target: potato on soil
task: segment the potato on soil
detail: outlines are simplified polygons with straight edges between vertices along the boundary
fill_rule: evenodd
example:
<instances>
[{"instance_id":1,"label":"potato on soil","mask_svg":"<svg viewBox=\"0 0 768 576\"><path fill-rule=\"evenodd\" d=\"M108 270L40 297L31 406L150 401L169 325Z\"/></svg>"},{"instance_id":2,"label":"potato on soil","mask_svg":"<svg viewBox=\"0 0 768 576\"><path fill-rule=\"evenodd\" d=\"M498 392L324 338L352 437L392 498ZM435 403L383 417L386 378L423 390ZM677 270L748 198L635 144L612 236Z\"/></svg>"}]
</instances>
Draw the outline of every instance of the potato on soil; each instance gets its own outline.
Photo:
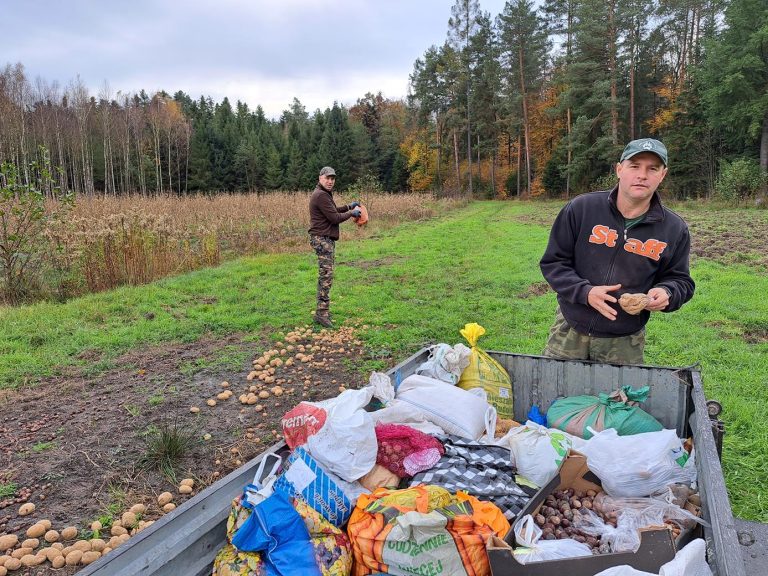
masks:
<instances>
[{"instance_id":1,"label":"potato on soil","mask_svg":"<svg viewBox=\"0 0 768 576\"><path fill-rule=\"evenodd\" d=\"M7 573L7 569L4 566L0 565L0 576L6 576L8 572Z\"/></svg>"},{"instance_id":2,"label":"potato on soil","mask_svg":"<svg viewBox=\"0 0 768 576\"><path fill-rule=\"evenodd\" d=\"M190 494L193 492L193 488L190 486L186 485L182 485L180 486L179 486L178 490L180 494Z\"/></svg>"},{"instance_id":3,"label":"potato on soil","mask_svg":"<svg viewBox=\"0 0 768 576\"><path fill-rule=\"evenodd\" d=\"M173 511L176 507L175 503L170 502L168 503L167 503L162 507L163 511L167 513Z\"/></svg>"},{"instance_id":4,"label":"potato on soil","mask_svg":"<svg viewBox=\"0 0 768 576\"><path fill-rule=\"evenodd\" d=\"M76 538L78 533L78 529L74 526L70 526L61 531L61 539L65 541L72 540Z\"/></svg>"},{"instance_id":5,"label":"potato on soil","mask_svg":"<svg viewBox=\"0 0 768 576\"><path fill-rule=\"evenodd\" d=\"M173 498L173 496L171 492L164 492L159 495L157 499L159 507L160 506L164 506L170 502Z\"/></svg>"},{"instance_id":6,"label":"potato on soil","mask_svg":"<svg viewBox=\"0 0 768 576\"><path fill-rule=\"evenodd\" d=\"M51 562L52 567L56 569L60 568L64 566L66 562L66 558L62 555L55 557Z\"/></svg>"},{"instance_id":7,"label":"potato on soil","mask_svg":"<svg viewBox=\"0 0 768 576\"><path fill-rule=\"evenodd\" d=\"M91 551L91 543L86 540L78 540L71 546L75 550L79 550L83 552Z\"/></svg>"},{"instance_id":8,"label":"potato on soil","mask_svg":"<svg viewBox=\"0 0 768 576\"><path fill-rule=\"evenodd\" d=\"M8 560L7 560L4 566L7 570L13 572L11 571L17 570L22 566L21 561L21 560L16 558L12 558Z\"/></svg>"},{"instance_id":9,"label":"potato on soil","mask_svg":"<svg viewBox=\"0 0 768 576\"><path fill-rule=\"evenodd\" d=\"M27 555L32 554L33 549L28 547L22 547L16 549L12 551L11 556L14 558L19 559Z\"/></svg>"},{"instance_id":10,"label":"potato on soil","mask_svg":"<svg viewBox=\"0 0 768 576\"><path fill-rule=\"evenodd\" d=\"M20 507L18 511L18 516L26 516L34 512L36 508L35 503L27 502Z\"/></svg>"},{"instance_id":11,"label":"potato on soil","mask_svg":"<svg viewBox=\"0 0 768 576\"><path fill-rule=\"evenodd\" d=\"M19 537L14 534L3 534L0 538L0 552L7 550L16 546L19 542Z\"/></svg>"},{"instance_id":12,"label":"potato on soil","mask_svg":"<svg viewBox=\"0 0 768 576\"><path fill-rule=\"evenodd\" d=\"M128 527L132 527L136 525L137 521L136 515L132 512L129 511L124 513L121 518L121 522L123 526Z\"/></svg>"},{"instance_id":13,"label":"potato on soil","mask_svg":"<svg viewBox=\"0 0 768 576\"><path fill-rule=\"evenodd\" d=\"M26 534L28 538L38 538L44 535L46 531L45 526L41 523L37 523L27 528Z\"/></svg>"},{"instance_id":14,"label":"potato on soil","mask_svg":"<svg viewBox=\"0 0 768 576\"><path fill-rule=\"evenodd\" d=\"M37 566L41 564L45 561L45 558L36 556L36 555L29 554L21 557L21 562L23 566L30 567Z\"/></svg>"},{"instance_id":15,"label":"potato on soil","mask_svg":"<svg viewBox=\"0 0 768 576\"><path fill-rule=\"evenodd\" d=\"M0 555L0 566L4 566L6 562L7 561L12 558L10 555Z\"/></svg>"},{"instance_id":16,"label":"potato on soil","mask_svg":"<svg viewBox=\"0 0 768 576\"><path fill-rule=\"evenodd\" d=\"M74 566L80 563L83 555L83 551L75 549L70 552L70 553L66 555L65 561L66 565L70 566Z\"/></svg>"},{"instance_id":17,"label":"potato on soil","mask_svg":"<svg viewBox=\"0 0 768 576\"><path fill-rule=\"evenodd\" d=\"M91 550L98 552L102 552L106 546L106 542L102 539L98 538L95 538L90 541L91 546Z\"/></svg>"},{"instance_id":18,"label":"potato on soil","mask_svg":"<svg viewBox=\"0 0 768 576\"><path fill-rule=\"evenodd\" d=\"M146 507L143 503L139 503L134 505L128 510L131 512L137 515L144 514L146 511Z\"/></svg>"},{"instance_id":19,"label":"potato on soil","mask_svg":"<svg viewBox=\"0 0 768 576\"><path fill-rule=\"evenodd\" d=\"M183 486L188 485L186 486L194 487L195 482L194 479L190 478L185 478L187 479L183 479L180 481L180 485Z\"/></svg>"},{"instance_id":20,"label":"potato on soil","mask_svg":"<svg viewBox=\"0 0 768 576\"><path fill-rule=\"evenodd\" d=\"M101 555L99 552L94 551L90 551L84 553L81 558L81 562L84 566L92 563L99 559Z\"/></svg>"},{"instance_id":21,"label":"potato on soil","mask_svg":"<svg viewBox=\"0 0 768 576\"><path fill-rule=\"evenodd\" d=\"M21 545L21 547L26 548L30 548L34 549L38 547L40 543L39 539L37 538L31 538L24 540Z\"/></svg>"},{"instance_id":22,"label":"potato on soil","mask_svg":"<svg viewBox=\"0 0 768 576\"><path fill-rule=\"evenodd\" d=\"M127 531L125 527L118 525L113 525L110 532L112 536L119 536L127 533Z\"/></svg>"},{"instance_id":23,"label":"potato on soil","mask_svg":"<svg viewBox=\"0 0 768 576\"><path fill-rule=\"evenodd\" d=\"M44 538L46 542L51 543L57 542L60 538L60 535L58 531L54 530L50 530L45 533Z\"/></svg>"}]
</instances>

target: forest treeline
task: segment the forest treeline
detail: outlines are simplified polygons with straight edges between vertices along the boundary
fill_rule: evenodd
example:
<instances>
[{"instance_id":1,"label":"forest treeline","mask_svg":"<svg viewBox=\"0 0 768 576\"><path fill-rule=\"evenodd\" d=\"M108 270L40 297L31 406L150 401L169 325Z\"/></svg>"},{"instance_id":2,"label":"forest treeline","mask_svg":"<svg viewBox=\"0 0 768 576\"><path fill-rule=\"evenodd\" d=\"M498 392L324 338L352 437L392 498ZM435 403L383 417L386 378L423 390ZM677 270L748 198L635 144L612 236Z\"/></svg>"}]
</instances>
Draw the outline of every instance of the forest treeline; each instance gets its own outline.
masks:
<instances>
[{"instance_id":1,"label":"forest treeline","mask_svg":"<svg viewBox=\"0 0 768 576\"><path fill-rule=\"evenodd\" d=\"M611 169L626 140L648 136L662 139L670 150L671 165L666 190L678 197L704 197L716 192L727 199L740 200L765 188L768 165L768 2L757 0L510 0L496 17L482 10L478 0L455 0L443 45L429 47L414 64L407 99L394 100L369 92L351 106L337 105L309 113L298 98L277 119L267 118L260 106L190 97L182 91L132 94L112 93L107 82L93 95L79 76L64 88L44 79L29 79L21 62L0 68L0 161L13 164L24 181L35 179L30 163L48 160L58 168L52 184L75 193L118 195L129 193L297 190L313 187L320 166L330 164L337 169L341 189L363 180L390 192L431 190L446 194L464 192L474 196L571 195L610 184Z\"/></svg>"}]
</instances>

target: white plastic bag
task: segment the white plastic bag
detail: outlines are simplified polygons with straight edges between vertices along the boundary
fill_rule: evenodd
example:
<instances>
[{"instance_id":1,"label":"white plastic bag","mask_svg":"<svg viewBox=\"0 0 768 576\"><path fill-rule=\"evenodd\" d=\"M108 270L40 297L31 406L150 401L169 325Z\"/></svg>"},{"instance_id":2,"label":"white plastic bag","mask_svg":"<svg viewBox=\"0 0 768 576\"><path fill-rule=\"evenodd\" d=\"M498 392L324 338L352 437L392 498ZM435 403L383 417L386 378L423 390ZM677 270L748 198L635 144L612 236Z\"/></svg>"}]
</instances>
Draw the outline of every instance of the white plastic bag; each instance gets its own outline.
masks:
<instances>
[{"instance_id":1,"label":"white plastic bag","mask_svg":"<svg viewBox=\"0 0 768 576\"><path fill-rule=\"evenodd\" d=\"M460 343L452 347L447 344L441 343L429 348L429 358L419 366L415 372L416 374L426 376L440 380L453 385L457 383L464 369L468 366L470 361L471 351L468 347Z\"/></svg>"},{"instance_id":2,"label":"white plastic bag","mask_svg":"<svg viewBox=\"0 0 768 576\"><path fill-rule=\"evenodd\" d=\"M678 483L690 484L696 480L696 472L693 453L689 457L675 431L667 429L659 431L623 436L619 436L615 429L606 429L594 435L581 450L587 458L587 465L601 480L603 488L609 495L617 497L643 497L666 489L669 484Z\"/></svg>"},{"instance_id":3,"label":"white plastic bag","mask_svg":"<svg viewBox=\"0 0 768 576\"><path fill-rule=\"evenodd\" d=\"M513 428L504 436L494 443L510 449L513 463L520 474L540 487L544 485L554 477L565 459L571 446L569 438L562 431L545 427L529 420L522 426Z\"/></svg>"},{"instance_id":4,"label":"white plastic bag","mask_svg":"<svg viewBox=\"0 0 768 576\"><path fill-rule=\"evenodd\" d=\"M706 561L706 542L702 539L695 539L676 553L675 558L661 567L658 575L638 570L626 565L612 567L600 572L595 576L712 576L712 572Z\"/></svg>"},{"instance_id":5,"label":"white plastic bag","mask_svg":"<svg viewBox=\"0 0 768 576\"><path fill-rule=\"evenodd\" d=\"M436 379L414 374L404 379L397 391L396 399L406 403L419 410L427 420L443 429L447 433L474 440L478 439L487 433L486 422L494 421L490 412L495 414L495 410L487 401L480 392L464 390Z\"/></svg>"},{"instance_id":6,"label":"white plastic bag","mask_svg":"<svg viewBox=\"0 0 768 576\"><path fill-rule=\"evenodd\" d=\"M389 377L385 374L373 371L369 380L369 386L373 388L373 395L384 404L384 408L371 412L370 415L375 424L403 424L430 435L445 434L443 429L427 420L423 412L412 405L395 399L395 390Z\"/></svg>"},{"instance_id":7,"label":"white plastic bag","mask_svg":"<svg viewBox=\"0 0 768 576\"><path fill-rule=\"evenodd\" d=\"M377 445L374 422L369 413L362 408L370 402L373 395L373 388L367 387L359 390L347 390L334 398L319 402L302 402L284 415L281 423L286 441L291 448L306 444L307 451L327 470L349 482L353 482L368 473L376 463Z\"/></svg>"},{"instance_id":8,"label":"white plastic bag","mask_svg":"<svg viewBox=\"0 0 768 576\"><path fill-rule=\"evenodd\" d=\"M590 547L585 544L569 538L554 540L541 540L542 530L535 523L533 517L529 514L517 520L514 525L514 531L516 542L522 546L514 549L513 553L517 561L522 564L544 561L566 559L592 555Z\"/></svg>"}]
</instances>

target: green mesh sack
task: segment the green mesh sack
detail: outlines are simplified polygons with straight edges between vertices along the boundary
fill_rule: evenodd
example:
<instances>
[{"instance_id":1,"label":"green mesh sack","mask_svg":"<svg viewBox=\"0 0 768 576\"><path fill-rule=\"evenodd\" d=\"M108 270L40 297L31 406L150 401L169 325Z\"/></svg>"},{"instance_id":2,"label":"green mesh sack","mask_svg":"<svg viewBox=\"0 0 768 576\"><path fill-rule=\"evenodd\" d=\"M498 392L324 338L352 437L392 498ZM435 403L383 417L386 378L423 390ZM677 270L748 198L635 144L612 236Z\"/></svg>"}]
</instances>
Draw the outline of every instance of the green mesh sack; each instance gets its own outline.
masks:
<instances>
[{"instance_id":1,"label":"green mesh sack","mask_svg":"<svg viewBox=\"0 0 768 576\"><path fill-rule=\"evenodd\" d=\"M554 401L547 413L548 425L585 439L591 438L592 434L587 428L592 428L596 433L608 428L614 428L620 436L663 430L662 424L652 416L640 408L638 404L646 400L651 388L646 386L635 390L627 385L609 394L602 393L597 396L586 395L563 398Z\"/></svg>"}]
</instances>

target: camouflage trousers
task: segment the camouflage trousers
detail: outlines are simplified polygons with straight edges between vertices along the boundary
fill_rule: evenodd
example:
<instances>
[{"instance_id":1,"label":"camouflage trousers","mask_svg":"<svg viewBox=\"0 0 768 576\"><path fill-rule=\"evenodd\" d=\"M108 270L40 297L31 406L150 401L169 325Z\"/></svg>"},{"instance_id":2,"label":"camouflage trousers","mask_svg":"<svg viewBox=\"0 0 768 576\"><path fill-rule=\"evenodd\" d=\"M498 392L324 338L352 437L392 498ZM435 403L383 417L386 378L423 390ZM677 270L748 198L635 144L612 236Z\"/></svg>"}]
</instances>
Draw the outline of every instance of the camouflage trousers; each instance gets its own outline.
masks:
<instances>
[{"instance_id":1,"label":"camouflage trousers","mask_svg":"<svg viewBox=\"0 0 768 576\"><path fill-rule=\"evenodd\" d=\"M558 306L555 321L550 330L548 341L543 353L544 355L560 359L577 359L616 364L644 364L645 328L634 334L620 337L594 337L582 334L570 327Z\"/></svg>"},{"instance_id":2,"label":"camouflage trousers","mask_svg":"<svg viewBox=\"0 0 768 576\"><path fill-rule=\"evenodd\" d=\"M318 276L316 313L328 313L330 306L330 291L332 286L334 270L335 250L335 241L327 236L322 236L310 235L310 244L317 255L319 272Z\"/></svg>"}]
</instances>

